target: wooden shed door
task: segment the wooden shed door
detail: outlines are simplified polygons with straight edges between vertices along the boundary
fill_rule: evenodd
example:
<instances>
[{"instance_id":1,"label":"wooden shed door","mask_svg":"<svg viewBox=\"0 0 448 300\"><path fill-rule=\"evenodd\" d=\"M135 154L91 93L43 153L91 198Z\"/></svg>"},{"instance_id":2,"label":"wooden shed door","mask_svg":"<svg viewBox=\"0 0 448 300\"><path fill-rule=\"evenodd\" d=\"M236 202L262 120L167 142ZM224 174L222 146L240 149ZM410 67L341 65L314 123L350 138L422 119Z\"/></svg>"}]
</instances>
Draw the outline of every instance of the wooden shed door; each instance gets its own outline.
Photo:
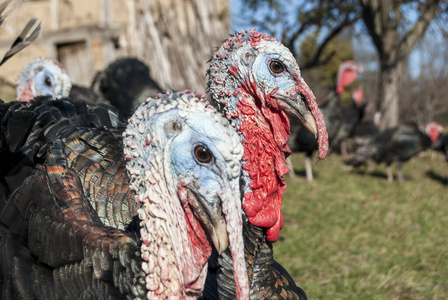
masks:
<instances>
[{"instance_id":1,"label":"wooden shed door","mask_svg":"<svg viewBox=\"0 0 448 300\"><path fill-rule=\"evenodd\" d=\"M90 77L92 65L89 62L87 48L85 41L57 45L57 50L58 60L61 62L71 79L72 83L80 84L81 85L90 86Z\"/></svg>"}]
</instances>

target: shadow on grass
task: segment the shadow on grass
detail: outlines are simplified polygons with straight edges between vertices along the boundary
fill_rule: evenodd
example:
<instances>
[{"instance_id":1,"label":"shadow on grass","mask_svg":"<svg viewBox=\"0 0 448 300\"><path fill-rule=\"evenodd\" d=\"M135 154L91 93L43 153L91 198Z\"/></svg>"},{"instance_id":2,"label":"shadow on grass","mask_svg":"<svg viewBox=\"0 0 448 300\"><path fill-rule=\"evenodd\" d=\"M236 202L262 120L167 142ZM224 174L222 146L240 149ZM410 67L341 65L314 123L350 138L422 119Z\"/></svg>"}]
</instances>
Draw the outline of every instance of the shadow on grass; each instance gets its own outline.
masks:
<instances>
[{"instance_id":1,"label":"shadow on grass","mask_svg":"<svg viewBox=\"0 0 448 300\"><path fill-rule=\"evenodd\" d=\"M294 173L296 177L301 177L306 178L306 173L305 169L298 169L294 168ZM319 177L318 174L318 172L315 172L313 169L313 176L315 179Z\"/></svg>"},{"instance_id":2,"label":"shadow on grass","mask_svg":"<svg viewBox=\"0 0 448 300\"><path fill-rule=\"evenodd\" d=\"M377 178L387 179L387 174L383 172L377 171L370 171L370 172L365 169L359 168L354 168L352 171L352 173L357 175L364 176L369 176Z\"/></svg>"},{"instance_id":3,"label":"shadow on grass","mask_svg":"<svg viewBox=\"0 0 448 300\"><path fill-rule=\"evenodd\" d=\"M373 171L368 174L369 175L373 177L385 179L387 180L387 174L383 172L377 171Z\"/></svg>"},{"instance_id":4,"label":"shadow on grass","mask_svg":"<svg viewBox=\"0 0 448 300\"><path fill-rule=\"evenodd\" d=\"M439 182L444 185L448 185L448 178L446 177L444 177L436 173L432 170L430 170L426 172L426 175L430 178L434 180Z\"/></svg>"},{"instance_id":5,"label":"shadow on grass","mask_svg":"<svg viewBox=\"0 0 448 300\"><path fill-rule=\"evenodd\" d=\"M294 172L296 176L305 177L306 177L306 173L305 169L295 169L294 167Z\"/></svg>"},{"instance_id":6,"label":"shadow on grass","mask_svg":"<svg viewBox=\"0 0 448 300\"><path fill-rule=\"evenodd\" d=\"M387 174L386 172L376 171L371 171L359 170L355 170L351 172L353 173L362 176L368 176L381 179L387 180ZM412 178L412 177L406 174L404 174L404 180L405 182L413 179ZM394 180L397 180L397 176L395 172L394 175Z\"/></svg>"}]
</instances>

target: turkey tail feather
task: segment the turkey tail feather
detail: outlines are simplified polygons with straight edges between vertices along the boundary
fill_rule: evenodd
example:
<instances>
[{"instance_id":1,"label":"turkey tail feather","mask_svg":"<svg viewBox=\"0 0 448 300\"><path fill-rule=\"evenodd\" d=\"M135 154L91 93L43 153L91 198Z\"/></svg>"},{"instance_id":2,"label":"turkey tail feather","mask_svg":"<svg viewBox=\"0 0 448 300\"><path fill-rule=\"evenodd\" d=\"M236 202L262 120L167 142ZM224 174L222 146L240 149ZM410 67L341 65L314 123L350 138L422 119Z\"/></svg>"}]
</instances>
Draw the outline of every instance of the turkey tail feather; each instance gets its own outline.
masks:
<instances>
[{"instance_id":1,"label":"turkey tail feather","mask_svg":"<svg viewBox=\"0 0 448 300\"><path fill-rule=\"evenodd\" d=\"M13 1L9 0L4 0L0 5L0 27L2 26L4 21L9 14L19 5L22 0L17 0ZM12 2L12 4L6 11L6 9Z\"/></svg>"},{"instance_id":2,"label":"turkey tail feather","mask_svg":"<svg viewBox=\"0 0 448 300\"><path fill-rule=\"evenodd\" d=\"M41 24L37 19L31 18L20 34L13 43L10 49L6 53L3 58L0 62L0 66L3 64L13 56L25 48L29 45L36 40L39 35L41 28ZM0 4L0 27L4 22L5 18L20 4L21 0L13 1L8 0L4 1ZM11 5L7 10L7 8L11 3Z\"/></svg>"}]
</instances>

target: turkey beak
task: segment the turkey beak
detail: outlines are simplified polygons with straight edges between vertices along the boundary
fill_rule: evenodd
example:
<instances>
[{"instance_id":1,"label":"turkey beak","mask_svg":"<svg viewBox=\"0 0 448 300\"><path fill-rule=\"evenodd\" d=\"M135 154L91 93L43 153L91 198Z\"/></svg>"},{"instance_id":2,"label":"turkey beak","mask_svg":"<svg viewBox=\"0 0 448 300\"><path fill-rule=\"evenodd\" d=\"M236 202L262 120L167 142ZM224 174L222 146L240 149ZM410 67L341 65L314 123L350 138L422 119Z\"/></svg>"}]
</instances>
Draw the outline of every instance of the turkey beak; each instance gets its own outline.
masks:
<instances>
[{"instance_id":1,"label":"turkey beak","mask_svg":"<svg viewBox=\"0 0 448 300\"><path fill-rule=\"evenodd\" d=\"M190 189L189 192L194 193L194 198L198 201L189 202L193 209L195 215L201 220L207 231L214 246L219 254L223 253L229 245L229 239L227 231L227 225L224 214L222 212L222 201L228 201L227 199L217 196L210 200L208 200Z\"/></svg>"},{"instance_id":2,"label":"turkey beak","mask_svg":"<svg viewBox=\"0 0 448 300\"><path fill-rule=\"evenodd\" d=\"M227 224L225 219L222 213L219 214L221 215L216 215L209 228L208 228L210 236L210 237L215 248L219 254L222 254L227 248L229 244L229 237L227 231ZM218 210L221 211L221 209Z\"/></svg>"},{"instance_id":3,"label":"turkey beak","mask_svg":"<svg viewBox=\"0 0 448 300\"><path fill-rule=\"evenodd\" d=\"M280 107L284 109L288 115L293 116L300 120L300 121L317 139L318 130L316 121L307 105L305 100L299 92L295 98L288 97L287 95L275 94L273 96L278 99L282 100L283 105L280 104Z\"/></svg>"}]
</instances>

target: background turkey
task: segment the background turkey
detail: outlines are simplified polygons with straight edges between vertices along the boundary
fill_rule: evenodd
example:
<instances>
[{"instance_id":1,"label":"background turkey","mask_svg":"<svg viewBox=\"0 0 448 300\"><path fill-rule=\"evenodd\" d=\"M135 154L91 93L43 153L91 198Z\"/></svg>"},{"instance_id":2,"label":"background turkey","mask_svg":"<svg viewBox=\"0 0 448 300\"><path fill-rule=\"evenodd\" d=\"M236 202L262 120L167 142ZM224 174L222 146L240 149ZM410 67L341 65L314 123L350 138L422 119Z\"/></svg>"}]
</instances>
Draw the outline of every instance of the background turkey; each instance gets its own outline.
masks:
<instances>
[{"instance_id":1,"label":"background turkey","mask_svg":"<svg viewBox=\"0 0 448 300\"><path fill-rule=\"evenodd\" d=\"M387 177L389 182L393 182L393 176L391 166L393 162L397 162L397 173L399 181L402 183L404 179L402 171L402 167L405 162L422 151L426 150L431 147L432 143L436 142L441 130L441 126L435 122L431 122L426 127L425 132L420 131L416 124L406 124L384 130L375 135L368 144L358 149L351 159L345 160L345 164L358 167L364 164L370 159L374 160L377 163L385 163L387 167Z\"/></svg>"},{"instance_id":2,"label":"background turkey","mask_svg":"<svg viewBox=\"0 0 448 300\"><path fill-rule=\"evenodd\" d=\"M369 143L372 138L380 131L379 128L381 121L381 112L376 112L373 117L373 120L362 120L356 123L348 140L347 143L348 152L355 152L359 148Z\"/></svg>"},{"instance_id":3,"label":"background turkey","mask_svg":"<svg viewBox=\"0 0 448 300\"><path fill-rule=\"evenodd\" d=\"M135 58L121 58L109 64L105 70L98 75L99 87L100 94L127 117L131 115L139 105L145 101L149 97L153 97L163 91L155 81L151 78L149 69L147 65L141 61Z\"/></svg>"},{"instance_id":4,"label":"background turkey","mask_svg":"<svg viewBox=\"0 0 448 300\"><path fill-rule=\"evenodd\" d=\"M347 135L345 132L349 131L352 124L357 122L359 115L359 109L362 99L362 95L356 94L357 98L353 98L353 107L346 109L342 109L340 101L340 96L344 91L346 86L350 85L357 77L358 73L363 71L362 66L353 61L345 61L339 67L335 89L327 96L326 101L319 106L324 118L328 133L331 148L335 139L339 144ZM314 151L318 149L318 145L314 135L310 132L299 122L296 119L290 118L291 128L291 135L288 144L292 152L302 152L306 154L305 163L306 177L309 182L313 181L312 163L311 162ZM290 171L289 174L295 176L294 168L290 159L288 159L288 163Z\"/></svg>"},{"instance_id":5,"label":"background turkey","mask_svg":"<svg viewBox=\"0 0 448 300\"><path fill-rule=\"evenodd\" d=\"M18 101L28 102L39 96L52 96L56 99L68 96L72 87L71 81L68 75L60 63L56 59L50 58L38 58L25 65L25 66L19 75L16 91Z\"/></svg>"},{"instance_id":6,"label":"background turkey","mask_svg":"<svg viewBox=\"0 0 448 300\"><path fill-rule=\"evenodd\" d=\"M360 86L353 89L352 94L352 101L350 105L341 107L341 111L333 118L332 123L337 123L337 129L333 136L330 136L330 145L331 149L335 151L339 150L342 156L347 155L347 148L346 143L347 139L353 136L356 125L360 124L362 120L368 109L368 104L365 102L363 102L363 88L364 87Z\"/></svg>"},{"instance_id":7,"label":"background turkey","mask_svg":"<svg viewBox=\"0 0 448 300\"><path fill-rule=\"evenodd\" d=\"M94 108L67 99L57 100L43 98L27 103L14 102L1 105L1 133L2 189L0 225L1 242L0 253L2 292L3 299L87 299L131 297L135 298L178 296L200 296L207 271L207 259L211 251L210 239L221 252L230 241L241 299L249 299L241 232L241 210L239 192L240 160L243 152L238 137L226 122L205 100L192 94L174 93L150 101L139 109L131 119L126 131L126 121L114 108L101 105ZM126 149L123 154L123 135ZM125 172L126 163L130 178Z\"/></svg>"},{"instance_id":8,"label":"background turkey","mask_svg":"<svg viewBox=\"0 0 448 300\"><path fill-rule=\"evenodd\" d=\"M441 152L445 155L445 159L448 163L448 134L440 134L440 135L436 142L434 143L433 148L435 150Z\"/></svg>"}]
</instances>

